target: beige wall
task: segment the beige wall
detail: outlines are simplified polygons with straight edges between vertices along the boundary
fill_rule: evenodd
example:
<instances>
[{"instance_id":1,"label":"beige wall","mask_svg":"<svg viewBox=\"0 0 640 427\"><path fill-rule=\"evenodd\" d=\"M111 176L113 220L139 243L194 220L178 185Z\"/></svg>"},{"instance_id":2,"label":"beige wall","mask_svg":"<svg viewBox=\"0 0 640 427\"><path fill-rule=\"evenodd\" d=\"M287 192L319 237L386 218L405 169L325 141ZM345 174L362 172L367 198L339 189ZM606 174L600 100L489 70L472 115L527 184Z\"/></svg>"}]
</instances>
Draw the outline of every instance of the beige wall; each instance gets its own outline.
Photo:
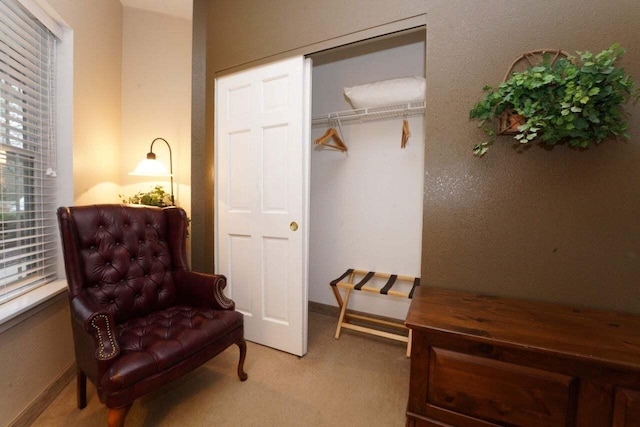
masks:
<instances>
[{"instance_id":1,"label":"beige wall","mask_svg":"<svg viewBox=\"0 0 640 427\"><path fill-rule=\"evenodd\" d=\"M122 133L120 173L123 194L128 196L140 191L147 191L158 183L169 193L170 184L168 180L158 182L156 178L148 178L128 175L146 155L154 138L161 137L167 140L172 147L176 202L190 214L191 182L190 171L191 155L190 144L191 122L191 57L192 21L134 8L123 7L122 110ZM169 150L161 140L154 144L154 152L169 169Z\"/></svg>"},{"instance_id":2,"label":"beige wall","mask_svg":"<svg viewBox=\"0 0 640 427\"><path fill-rule=\"evenodd\" d=\"M118 0L95 0L78 2L74 0L49 0L49 3L74 31L73 130L73 154L74 196L75 204L82 204L117 201L120 177L119 172L121 125L121 102L122 8ZM73 363L74 358L67 298L62 297L40 312L25 314L22 318L33 315L0 334L0 360L7 363L0 363L0 377L2 381L0 388L0 425L7 425L24 410Z\"/></svg>"},{"instance_id":3,"label":"beige wall","mask_svg":"<svg viewBox=\"0 0 640 427\"><path fill-rule=\"evenodd\" d=\"M7 425L23 411L72 364L74 359L68 304L66 298L57 298L55 302L43 310L0 334L0 366L0 377L2 381L0 388L0 425Z\"/></svg>"},{"instance_id":4,"label":"beige wall","mask_svg":"<svg viewBox=\"0 0 640 427\"><path fill-rule=\"evenodd\" d=\"M49 3L74 31L74 97L73 158L74 196L75 204L89 204L99 202L116 202L119 190L120 178L121 102L122 42L122 6L118 0L95 0L79 2L75 0L49 0Z\"/></svg>"},{"instance_id":5,"label":"beige wall","mask_svg":"<svg viewBox=\"0 0 640 427\"><path fill-rule=\"evenodd\" d=\"M471 147L484 136L468 118L469 110L481 96L484 84L497 84L514 58L525 51L542 48L598 51L617 41L629 50L622 65L640 80L640 32L636 31L640 3L623 0L608 2L589 0L518 2L495 0L481 2L440 0L398 1L378 0L330 1L290 0L276 2L247 0L196 0L193 8L207 14L207 43L194 43L194 55L207 53L205 116L194 110L207 133L193 136L192 175L202 180L198 185L193 181L194 198L203 198L194 206L194 249L203 250L193 265L201 270L212 270L212 219L213 115L213 80L217 71L404 18L427 13L427 93L422 278L426 285L574 304L640 313L640 224L636 219L640 208L640 145L640 105L629 106L631 142L610 141L583 152L560 146L550 151L535 145L522 153L508 140L500 140L482 160L472 156Z\"/></svg>"}]
</instances>

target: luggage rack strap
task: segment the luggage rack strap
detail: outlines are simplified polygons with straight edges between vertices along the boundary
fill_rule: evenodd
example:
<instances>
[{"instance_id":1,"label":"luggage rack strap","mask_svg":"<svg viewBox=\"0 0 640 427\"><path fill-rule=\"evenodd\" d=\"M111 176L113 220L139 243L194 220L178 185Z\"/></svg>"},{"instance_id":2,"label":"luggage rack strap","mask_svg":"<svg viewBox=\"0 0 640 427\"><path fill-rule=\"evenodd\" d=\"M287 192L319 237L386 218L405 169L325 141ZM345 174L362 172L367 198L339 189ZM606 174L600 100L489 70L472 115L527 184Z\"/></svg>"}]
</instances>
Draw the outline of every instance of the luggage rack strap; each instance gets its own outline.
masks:
<instances>
[{"instance_id":1,"label":"luggage rack strap","mask_svg":"<svg viewBox=\"0 0 640 427\"><path fill-rule=\"evenodd\" d=\"M348 269L345 273L338 278L330 282L331 287L332 286L335 286L341 281L351 274L352 274L354 270L352 269Z\"/></svg>"},{"instance_id":2,"label":"luggage rack strap","mask_svg":"<svg viewBox=\"0 0 640 427\"><path fill-rule=\"evenodd\" d=\"M420 285L420 278L411 276L407 276L369 271L350 268L338 278L330 282L331 287L341 287L343 288L398 297L412 298L416 287ZM397 281L409 282L413 283L411 290L407 292L396 291L392 289ZM373 277L385 279L388 279L385 285L381 288L366 285ZM353 283L355 276L364 276L358 283ZM348 280L344 280L348 277Z\"/></svg>"},{"instance_id":3,"label":"luggage rack strap","mask_svg":"<svg viewBox=\"0 0 640 427\"><path fill-rule=\"evenodd\" d=\"M370 272L367 273L363 279L354 286L354 289L359 291L360 290L361 290L364 285L374 276L375 272L370 271Z\"/></svg>"},{"instance_id":4,"label":"luggage rack strap","mask_svg":"<svg viewBox=\"0 0 640 427\"><path fill-rule=\"evenodd\" d=\"M416 287L420 286L420 278L415 278L414 281L414 283L410 292L408 296L408 298L412 299L413 296L415 291Z\"/></svg>"},{"instance_id":5,"label":"luggage rack strap","mask_svg":"<svg viewBox=\"0 0 640 427\"><path fill-rule=\"evenodd\" d=\"M380 291L381 294L387 295L389 290L391 289L397 278L397 276L398 275L392 274L388 281Z\"/></svg>"}]
</instances>

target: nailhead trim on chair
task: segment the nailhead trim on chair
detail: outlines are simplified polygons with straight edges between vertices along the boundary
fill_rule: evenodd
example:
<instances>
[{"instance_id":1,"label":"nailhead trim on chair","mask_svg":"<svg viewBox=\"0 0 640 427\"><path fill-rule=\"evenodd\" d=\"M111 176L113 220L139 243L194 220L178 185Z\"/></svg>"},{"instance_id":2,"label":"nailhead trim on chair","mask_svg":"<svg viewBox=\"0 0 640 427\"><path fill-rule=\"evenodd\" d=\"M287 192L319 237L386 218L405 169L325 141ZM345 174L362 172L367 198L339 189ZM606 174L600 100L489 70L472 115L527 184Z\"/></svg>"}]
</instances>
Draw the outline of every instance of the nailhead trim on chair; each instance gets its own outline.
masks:
<instances>
[{"instance_id":1,"label":"nailhead trim on chair","mask_svg":"<svg viewBox=\"0 0 640 427\"><path fill-rule=\"evenodd\" d=\"M107 358L111 357L116 353L116 349L115 342L112 335L109 324L107 316L103 314L98 314L92 319L91 324L96 330L98 335L99 341L99 349L98 353L99 357L103 358ZM99 317L104 319L106 327L108 340L112 347L112 351L110 354L106 355L104 351L104 343L100 328L96 325L95 320Z\"/></svg>"},{"instance_id":2,"label":"nailhead trim on chair","mask_svg":"<svg viewBox=\"0 0 640 427\"><path fill-rule=\"evenodd\" d=\"M225 296L223 292L223 290L224 286L221 286L217 285L218 280L219 281L223 282L227 279L218 278L216 281L216 286L214 287L214 291L216 295L218 301L222 307L223 308L228 309L233 305L233 301Z\"/></svg>"}]
</instances>

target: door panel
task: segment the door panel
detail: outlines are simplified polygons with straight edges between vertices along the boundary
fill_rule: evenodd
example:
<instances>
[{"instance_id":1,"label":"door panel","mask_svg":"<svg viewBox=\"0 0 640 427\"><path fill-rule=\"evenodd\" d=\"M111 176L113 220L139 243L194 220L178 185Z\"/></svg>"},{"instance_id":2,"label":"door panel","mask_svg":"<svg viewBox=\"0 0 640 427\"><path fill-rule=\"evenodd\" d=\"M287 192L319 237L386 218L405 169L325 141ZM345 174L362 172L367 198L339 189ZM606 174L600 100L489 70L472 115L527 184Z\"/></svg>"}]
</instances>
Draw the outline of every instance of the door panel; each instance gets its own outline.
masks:
<instances>
[{"instance_id":1,"label":"door panel","mask_svg":"<svg viewBox=\"0 0 640 427\"><path fill-rule=\"evenodd\" d=\"M308 168L309 132L305 115L310 112L310 85L305 84L306 68L303 57L298 57L244 71L217 79L216 96L216 263L218 272L227 276L230 297L234 299L238 310L245 314L245 336L249 340L302 356L306 351L307 287L307 251ZM293 222L298 223L298 230L289 226Z\"/></svg>"},{"instance_id":2,"label":"door panel","mask_svg":"<svg viewBox=\"0 0 640 427\"><path fill-rule=\"evenodd\" d=\"M263 212L270 213L284 213L288 212L288 201L287 180L289 175L288 164L288 149L287 145L288 137L288 130L286 126L277 126L269 128L263 130L263 157L262 161L263 165Z\"/></svg>"},{"instance_id":3,"label":"door panel","mask_svg":"<svg viewBox=\"0 0 640 427\"><path fill-rule=\"evenodd\" d=\"M249 253L251 242L251 236L229 234L227 241L229 247L227 251L228 255L228 265L226 269L226 275L229 282L238 283L251 283L252 279L251 270L245 268L241 262L243 254ZM252 316L252 294L250 288L241 286L233 287L229 286L229 297L233 299L236 305L236 309L241 312L246 316Z\"/></svg>"},{"instance_id":4,"label":"door panel","mask_svg":"<svg viewBox=\"0 0 640 427\"><path fill-rule=\"evenodd\" d=\"M226 143L227 145L228 157L227 161L229 174L228 180L229 184L228 199L227 204L232 211L238 212L251 213L250 201L254 196L250 183L251 176L250 153L250 131L246 130L240 132L236 132L228 135Z\"/></svg>"},{"instance_id":5,"label":"door panel","mask_svg":"<svg viewBox=\"0 0 640 427\"><path fill-rule=\"evenodd\" d=\"M264 237L263 242L264 265L263 278L264 287L263 292L264 297L263 312L266 320L287 325L289 324L288 303L288 293L284 287L288 281L288 263L289 241L286 239Z\"/></svg>"}]
</instances>

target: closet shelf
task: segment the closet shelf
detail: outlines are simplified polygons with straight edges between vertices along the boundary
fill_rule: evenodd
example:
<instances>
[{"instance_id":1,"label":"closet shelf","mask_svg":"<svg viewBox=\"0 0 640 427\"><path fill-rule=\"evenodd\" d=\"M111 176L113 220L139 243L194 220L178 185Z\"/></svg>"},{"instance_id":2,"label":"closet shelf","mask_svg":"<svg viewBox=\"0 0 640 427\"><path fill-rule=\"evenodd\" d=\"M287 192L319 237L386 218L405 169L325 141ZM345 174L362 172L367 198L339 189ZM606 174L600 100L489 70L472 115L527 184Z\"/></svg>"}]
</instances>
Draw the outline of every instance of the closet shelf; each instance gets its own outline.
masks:
<instances>
[{"instance_id":1,"label":"closet shelf","mask_svg":"<svg viewBox=\"0 0 640 427\"><path fill-rule=\"evenodd\" d=\"M387 120L415 116L424 114L426 102L415 102L413 103L378 107L366 108L336 112L315 116L312 119L312 126L321 126L332 125L338 121L342 124L352 124L363 123L373 121Z\"/></svg>"}]
</instances>

